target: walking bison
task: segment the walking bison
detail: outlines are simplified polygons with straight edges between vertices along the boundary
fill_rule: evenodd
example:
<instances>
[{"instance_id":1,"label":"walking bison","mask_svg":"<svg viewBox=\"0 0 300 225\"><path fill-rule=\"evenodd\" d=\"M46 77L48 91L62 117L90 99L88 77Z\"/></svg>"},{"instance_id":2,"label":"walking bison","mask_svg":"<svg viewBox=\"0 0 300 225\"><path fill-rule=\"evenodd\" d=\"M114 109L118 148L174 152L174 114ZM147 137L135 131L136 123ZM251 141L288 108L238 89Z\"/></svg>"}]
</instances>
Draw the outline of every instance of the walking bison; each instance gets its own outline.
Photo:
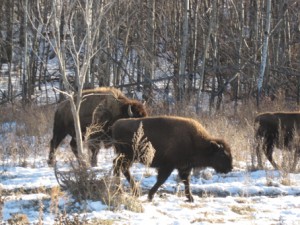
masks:
<instances>
[{"instance_id":1,"label":"walking bison","mask_svg":"<svg viewBox=\"0 0 300 225\"><path fill-rule=\"evenodd\" d=\"M81 107L79 114L82 134L85 135L88 127L92 125L100 126L102 128L93 132L89 138L92 140L88 142L88 147L91 151L91 165L94 166L97 164L97 154L98 154L101 141L106 145L108 145L111 139L110 128L113 123L120 118L137 117L145 117L147 114L146 110L143 104L136 100L130 99L123 95L121 91L114 88L102 87L100 88L92 89L83 91ZM50 142L50 150L48 160L49 166L53 165L55 158L55 151L63 139L68 135L72 137L70 143L73 153L78 157L75 128L69 100L65 100L59 104L54 116L53 136Z\"/></svg>"},{"instance_id":2,"label":"walking bison","mask_svg":"<svg viewBox=\"0 0 300 225\"><path fill-rule=\"evenodd\" d=\"M114 172L119 177L121 171L131 185L134 192L136 189L136 185L130 173L129 169L134 162L138 161L145 164L144 160L138 158L140 149L134 149L133 146L137 144L133 142L133 138L136 134L141 123L143 127L144 136L154 149L154 156L149 166L157 169L158 173L156 184L149 190L148 199L151 201L158 188L166 181L174 169L178 170L179 175L185 186L185 194L189 202L193 202L193 197L190 190L190 173L193 168L202 167L213 167L217 172L226 173L232 171L232 157L230 148L224 140L211 137L203 126L195 120L187 118L166 116L159 117L150 117L134 119L121 119L115 122L112 128L112 136L115 143L115 148L117 156L114 160Z\"/></svg>"},{"instance_id":3,"label":"walking bison","mask_svg":"<svg viewBox=\"0 0 300 225\"><path fill-rule=\"evenodd\" d=\"M279 148L284 149L291 151L292 149L292 142L296 134L300 135L300 112L266 112L258 115L255 119L255 129L256 131L255 136L257 144L256 151L258 161L258 165L261 169L262 165L261 156L261 149L275 169L278 169L278 166L275 162L273 158L273 152L275 146ZM295 169L300 152L299 146L296 146L294 157L294 161L292 166L292 170Z\"/></svg>"}]
</instances>

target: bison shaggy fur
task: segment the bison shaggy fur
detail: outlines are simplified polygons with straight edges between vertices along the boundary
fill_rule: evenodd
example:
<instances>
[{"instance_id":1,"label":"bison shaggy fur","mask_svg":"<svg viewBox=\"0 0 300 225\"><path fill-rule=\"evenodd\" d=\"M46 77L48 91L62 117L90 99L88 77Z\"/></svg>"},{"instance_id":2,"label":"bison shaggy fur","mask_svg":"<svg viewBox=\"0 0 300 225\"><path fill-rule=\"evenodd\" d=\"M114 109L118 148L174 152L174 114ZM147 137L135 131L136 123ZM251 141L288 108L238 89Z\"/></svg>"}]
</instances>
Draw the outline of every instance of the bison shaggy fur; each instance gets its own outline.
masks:
<instances>
[{"instance_id":1,"label":"bison shaggy fur","mask_svg":"<svg viewBox=\"0 0 300 225\"><path fill-rule=\"evenodd\" d=\"M159 117L151 117L132 119L121 119L115 122L112 128L112 135L115 142L115 148L117 156L114 160L114 171L117 176L122 172L132 187L133 191L136 190L135 182L131 176L129 169L135 160L144 163L144 161L135 156L138 155L133 148L133 138L141 123L143 126L144 136L152 145L155 150L153 159L149 166L156 168L158 172L157 181L148 193L148 199L151 201L158 188L166 181L174 169L178 170L179 175L185 186L185 195L191 203L193 199L189 186L191 169L195 168L212 167L218 172L222 173L226 173L232 170L232 157L230 148L224 140L215 138L209 135L203 126L198 122L192 119L180 117L161 116Z\"/></svg>"},{"instance_id":2,"label":"bison shaggy fur","mask_svg":"<svg viewBox=\"0 0 300 225\"><path fill-rule=\"evenodd\" d=\"M123 95L121 91L115 88L103 87L94 89L84 90L82 96L82 101L79 114L81 129L84 138L88 126L95 125L101 127L97 129L91 134L89 138L92 139L88 142L88 146L91 151L91 165L94 166L97 164L97 156L101 142L108 146L111 138L110 129L111 125L117 120L121 118L136 117L145 117L147 114L145 107L142 103L136 100L130 99ZM59 104L55 113L54 117L53 136L50 142L50 149L48 161L48 165L53 165L55 157L55 151L63 139L69 134L72 138L70 143L73 153L78 157L75 128L69 100L65 100Z\"/></svg>"},{"instance_id":3,"label":"bison shaggy fur","mask_svg":"<svg viewBox=\"0 0 300 225\"><path fill-rule=\"evenodd\" d=\"M278 166L275 162L273 158L273 152L275 146L279 148L283 147L283 149L291 150L291 144L296 134L300 135L300 112L267 112L258 115L255 119L255 136L257 144L256 152L258 160L259 167L262 167L260 152L262 150L274 168L278 169ZM295 151L293 168L295 168L300 151L299 146Z\"/></svg>"}]
</instances>

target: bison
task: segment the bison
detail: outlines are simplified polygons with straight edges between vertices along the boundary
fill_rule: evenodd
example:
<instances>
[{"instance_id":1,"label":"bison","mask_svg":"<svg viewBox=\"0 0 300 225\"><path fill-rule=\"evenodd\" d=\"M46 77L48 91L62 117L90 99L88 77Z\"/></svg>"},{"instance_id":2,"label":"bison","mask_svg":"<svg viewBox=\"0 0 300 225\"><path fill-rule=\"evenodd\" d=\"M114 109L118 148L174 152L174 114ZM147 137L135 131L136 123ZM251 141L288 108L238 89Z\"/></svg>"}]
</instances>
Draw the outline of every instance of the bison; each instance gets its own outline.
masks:
<instances>
[{"instance_id":1,"label":"bison","mask_svg":"<svg viewBox=\"0 0 300 225\"><path fill-rule=\"evenodd\" d=\"M92 152L90 161L92 166L97 165L97 154L98 154L101 141L107 146L111 137L110 132L110 128L113 123L120 118L137 117L145 117L147 114L144 104L136 100L130 99L123 95L121 91L115 88L103 87L94 89L84 90L79 115L82 133L84 137L88 127L93 124L97 124L101 126L101 130L98 130L90 136L91 141L89 142L88 147ZM63 139L68 135L72 137L70 143L73 153L78 157L75 128L69 100L65 100L59 104L54 116L53 136L50 142L50 149L48 161L49 166L53 165L55 156L55 151Z\"/></svg>"},{"instance_id":2,"label":"bison","mask_svg":"<svg viewBox=\"0 0 300 225\"><path fill-rule=\"evenodd\" d=\"M112 128L112 135L117 156L114 160L114 174L119 177L121 171L135 192L136 186L128 168L136 161L144 163L144 161L137 157L140 150L133 149L133 138L136 134L139 126L143 125L144 136L154 149L154 156L149 166L157 169L158 173L156 182L149 192L148 199L150 202L158 189L168 178L174 169L178 170L179 175L185 186L185 194L189 202L193 202L193 197L191 193L189 184L191 169L199 167L213 167L217 172L224 173L230 172L233 168L231 151L229 146L224 140L215 138L209 135L203 126L195 120L181 117L165 116L153 117L126 119L121 119L115 122Z\"/></svg>"},{"instance_id":3,"label":"bison","mask_svg":"<svg viewBox=\"0 0 300 225\"><path fill-rule=\"evenodd\" d=\"M294 138L296 133L300 134L300 112L267 112L258 115L255 119L255 138L257 143L256 152L258 161L258 165L261 169L262 167L261 157L260 153L262 149L267 158L275 169L278 169L278 166L273 159L273 152L275 146L279 148L283 147L283 149L291 150L291 143ZM297 158L300 153L300 149L298 146L295 151L294 160L292 167L292 169L295 169L297 162Z\"/></svg>"}]
</instances>

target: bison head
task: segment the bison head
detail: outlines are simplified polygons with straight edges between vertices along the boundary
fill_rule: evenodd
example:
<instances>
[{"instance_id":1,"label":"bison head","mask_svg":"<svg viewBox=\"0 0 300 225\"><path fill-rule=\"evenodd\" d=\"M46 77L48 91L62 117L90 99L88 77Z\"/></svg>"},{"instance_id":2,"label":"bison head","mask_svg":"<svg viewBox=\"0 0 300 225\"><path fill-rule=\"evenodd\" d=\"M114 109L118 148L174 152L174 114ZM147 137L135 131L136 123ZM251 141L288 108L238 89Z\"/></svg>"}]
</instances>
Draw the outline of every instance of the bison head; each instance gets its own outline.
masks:
<instances>
[{"instance_id":1,"label":"bison head","mask_svg":"<svg viewBox=\"0 0 300 225\"><path fill-rule=\"evenodd\" d=\"M146 117L147 115L147 113L144 104L141 103L137 101L133 100L127 102L120 108L122 108L121 110L123 115L128 115L128 117L137 118L142 117Z\"/></svg>"},{"instance_id":2,"label":"bison head","mask_svg":"<svg viewBox=\"0 0 300 225\"><path fill-rule=\"evenodd\" d=\"M211 151L212 149L211 166L219 173L227 173L231 171L233 167L232 164L232 157L230 148L227 143L226 143L222 140L213 140L215 141L211 141Z\"/></svg>"}]
</instances>

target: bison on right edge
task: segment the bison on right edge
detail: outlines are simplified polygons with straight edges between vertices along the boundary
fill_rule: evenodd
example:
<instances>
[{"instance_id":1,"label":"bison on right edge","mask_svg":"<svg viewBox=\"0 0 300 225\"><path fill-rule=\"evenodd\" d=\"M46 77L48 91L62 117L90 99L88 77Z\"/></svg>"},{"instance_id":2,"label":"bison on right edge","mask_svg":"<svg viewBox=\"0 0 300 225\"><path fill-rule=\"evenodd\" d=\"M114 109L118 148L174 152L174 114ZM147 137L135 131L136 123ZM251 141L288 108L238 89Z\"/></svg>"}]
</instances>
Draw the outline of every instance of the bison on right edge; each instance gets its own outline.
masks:
<instances>
[{"instance_id":1,"label":"bison on right edge","mask_svg":"<svg viewBox=\"0 0 300 225\"><path fill-rule=\"evenodd\" d=\"M258 166L262 169L261 153L260 155L261 149L275 169L278 169L278 165L274 162L273 156L274 146L283 147L291 152L291 144L296 134L300 135L300 112L266 112L258 115L255 119L255 131L256 129L255 137L257 142L256 155L257 153ZM293 170L296 168L297 160L300 154L300 150L299 145L295 151L294 162L291 168ZM262 142L262 146L260 145Z\"/></svg>"},{"instance_id":2,"label":"bison on right edge","mask_svg":"<svg viewBox=\"0 0 300 225\"><path fill-rule=\"evenodd\" d=\"M136 184L130 173L129 169L136 160L145 163L135 155L133 147L133 138L141 123L143 126L144 136L152 145L155 150L153 159L149 166L156 168L158 172L157 181L148 193L148 200L151 201L158 189L168 178L174 169L177 169L179 175L185 186L185 194L189 202L193 202L193 197L190 190L190 173L193 168L202 167L211 167L220 173L229 173L232 169L232 157L230 148L224 140L211 137L202 125L195 120L181 117L162 116L160 117L136 118L128 119L121 119L115 122L112 128L112 136L115 142L115 150L118 155L114 161L114 172L119 177L121 170L134 191L136 188Z\"/></svg>"}]
</instances>

